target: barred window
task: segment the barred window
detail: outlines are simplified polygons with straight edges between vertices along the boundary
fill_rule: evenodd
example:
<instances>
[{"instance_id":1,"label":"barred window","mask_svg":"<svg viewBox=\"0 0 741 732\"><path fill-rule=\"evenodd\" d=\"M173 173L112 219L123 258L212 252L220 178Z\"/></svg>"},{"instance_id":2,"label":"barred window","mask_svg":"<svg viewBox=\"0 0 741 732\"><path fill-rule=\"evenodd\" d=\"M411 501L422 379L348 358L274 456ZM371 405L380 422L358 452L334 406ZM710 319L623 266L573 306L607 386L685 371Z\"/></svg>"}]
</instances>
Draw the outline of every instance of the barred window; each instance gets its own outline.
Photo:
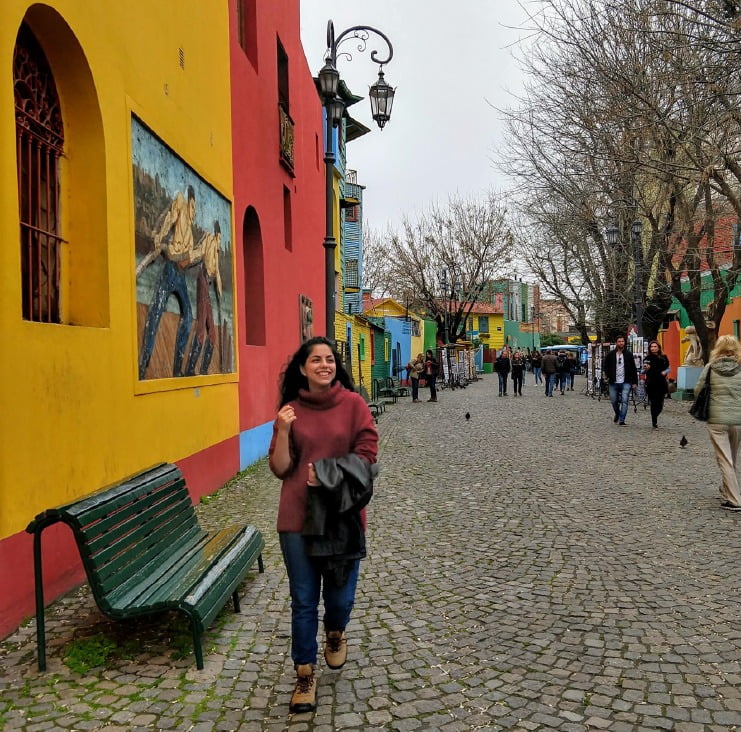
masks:
<instances>
[{"instance_id":1,"label":"barred window","mask_svg":"<svg viewBox=\"0 0 741 732\"><path fill-rule=\"evenodd\" d=\"M59 159L63 154L64 133L59 100L54 79L44 52L30 29L24 23L18 35L14 52L13 69L16 122L17 165L20 229L22 293L22 312L24 319L38 322L61 323L60 304L60 264L62 243L59 208L60 192Z\"/></svg>"},{"instance_id":2,"label":"barred window","mask_svg":"<svg viewBox=\"0 0 741 732\"><path fill-rule=\"evenodd\" d=\"M347 288L358 288L359 286L358 259L350 259L346 261L344 283Z\"/></svg>"}]
</instances>

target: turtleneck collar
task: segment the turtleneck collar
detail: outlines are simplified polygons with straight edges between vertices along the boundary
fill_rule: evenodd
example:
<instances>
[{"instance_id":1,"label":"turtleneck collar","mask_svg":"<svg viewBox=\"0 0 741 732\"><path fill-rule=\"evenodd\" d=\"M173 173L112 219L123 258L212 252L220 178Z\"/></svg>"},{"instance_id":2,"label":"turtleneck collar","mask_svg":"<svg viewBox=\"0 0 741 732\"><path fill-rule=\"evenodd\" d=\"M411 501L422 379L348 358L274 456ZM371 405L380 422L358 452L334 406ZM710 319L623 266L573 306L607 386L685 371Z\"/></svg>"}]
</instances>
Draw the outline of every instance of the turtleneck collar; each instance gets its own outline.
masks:
<instances>
[{"instance_id":1,"label":"turtleneck collar","mask_svg":"<svg viewBox=\"0 0 741 732\"><path fill-rule=\"evenodd\" d=\"M328 409L336 404L344 388L340 382L336 381L327 391L319 393L301 389L299 391L299 400L307 406L316 409Z\"/></svg>"}]
</instances>

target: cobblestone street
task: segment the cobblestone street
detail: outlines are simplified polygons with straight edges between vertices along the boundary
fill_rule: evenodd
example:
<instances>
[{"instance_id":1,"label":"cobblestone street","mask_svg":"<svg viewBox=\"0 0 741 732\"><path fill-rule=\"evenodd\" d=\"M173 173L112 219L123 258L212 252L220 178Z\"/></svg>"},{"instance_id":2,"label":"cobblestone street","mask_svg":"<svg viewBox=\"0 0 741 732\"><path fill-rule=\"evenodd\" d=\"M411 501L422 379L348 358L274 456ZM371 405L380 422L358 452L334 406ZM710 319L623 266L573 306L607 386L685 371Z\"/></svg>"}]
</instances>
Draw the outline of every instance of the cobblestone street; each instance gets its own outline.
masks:
<instances>
[{"instance_id":1,"label":"cobblestone street","mask_svg":"<svg viewBox=\"0 0 741 732\"><path fill-rule=\"evenodd\" d=\"M339 730L677 730L681 732L741 730L740 515L719 509L719 475L705 429L687 414L688 402L669 401L654 431L647 410L629 411L626 427L613 425L610 405L581 395L585 380L577 376L575 391L547 399L528 373L523 397L499 398L494 374L461 390L440 392L438 404L402 399L379 418L381 475L369 511L369 557L362 565L357 604L349 630L349 663L339 672L319 666L319 706L315 715L287 715L294 676L289 656L290 614L287 583L274 531L279 485L263 460L198 507L202 520L211 528L234 522L255 524L266 536L265 574L252 574L244 586L240 616L228 604L205 639L206 669L196 671L187 623L176 615L117 625L100 616L85 586L47 608L48 672L37 672L34 622L28 622L0 645L0 728L7 730ZM83 673L72 672L62 658L89 638L108 638L111 647L103 664Z\"/></svg>"}]
</instances>

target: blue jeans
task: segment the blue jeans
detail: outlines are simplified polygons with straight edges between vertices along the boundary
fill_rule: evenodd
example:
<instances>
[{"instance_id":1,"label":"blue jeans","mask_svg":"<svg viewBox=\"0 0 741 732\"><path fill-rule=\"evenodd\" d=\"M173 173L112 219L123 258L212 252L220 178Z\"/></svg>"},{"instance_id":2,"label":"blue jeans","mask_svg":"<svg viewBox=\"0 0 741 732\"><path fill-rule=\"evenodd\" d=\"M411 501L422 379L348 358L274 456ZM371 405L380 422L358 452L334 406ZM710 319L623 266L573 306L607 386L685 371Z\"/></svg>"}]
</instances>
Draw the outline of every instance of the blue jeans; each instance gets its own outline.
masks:
<instances>
[{"instance_id":1,"label":"blue jeans","mask_svg":"<svg viewBox=\"0 0 741 732\"><path fill-rule=\"evenodd\" d=\"M534 384L538 385L536 384L542 383L542 379L541 372L542 371L541 367L533 367L532 372L533 372L534 380Z\"/></svg>"},{"instance_id":2,"label":"blue jeans","mask_svg":"<svg viewBox=\"0 0 741 732\"><path fill-rule=\"evenodd\" d=\"M509 372L503 373L497 371L499 382L499 394L506 394L507 388L507 381Z\"/></svg>"},{"instance_id":3,"label":"blue jeans","mask_svg":"<svg viewBox=\"0 0 741 732\"><path fill-rule=\"evenodd\" d=\"M345 630L348 623L354 602L360 562L356 560L344 586L338 587L322 573L317 562L307 556L302 535L296 532L279 532L280 545L288 575L291 599L292 619L292 637L291 656L295 665L316 663L318 650L317 638L320 589L324 600L324 611L323 622L326 630Z\"/></svg>"},{"instance_id":4,"label":"blue jeans","mask_svg":"<svg viewBox=\"0 0 741 732\"><path fill-rule=\"evenodd\" d=\"M610 383L609 388L610 399L616 418L617 416L620 422L624 422L627 414L629 403L629 398L632 385L628 383Z\"/></svg>"},{"instance_id":5,"label":"blue jeans","mask_svg":"<svg viewBox=\"0 0 741 732\"><path fill-rule=\"evenodd\" d=\"M419 379L412 378L411 380L412 392L413 400L418 400L419 396Z\"/></svg>"},{"instance_id":6,"label":"blue jeans","mask_svg":"<svg viewBox=\"0 0 741 732\"><path fill-rule=\"evenodd\" d=\"M545 392L546 396L551 396L553 391L554 385L555 380L557 375L554 373L544 373L545 385Z\"/></svg>"}]
</instances>

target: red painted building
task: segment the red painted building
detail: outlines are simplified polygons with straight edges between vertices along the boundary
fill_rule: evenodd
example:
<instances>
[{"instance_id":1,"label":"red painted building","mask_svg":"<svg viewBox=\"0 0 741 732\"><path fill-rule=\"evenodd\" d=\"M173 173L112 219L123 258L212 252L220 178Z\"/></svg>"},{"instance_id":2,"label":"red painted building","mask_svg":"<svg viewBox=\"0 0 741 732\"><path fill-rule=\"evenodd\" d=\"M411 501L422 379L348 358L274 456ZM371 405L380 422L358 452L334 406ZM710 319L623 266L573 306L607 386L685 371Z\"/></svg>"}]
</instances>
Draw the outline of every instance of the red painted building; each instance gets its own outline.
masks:
<instances>
[{"instance_id":1,"label":"red painted building","mask_svg":"<svg viewBox=\"0 0 741 732\"><path fill-rule=\"evenodd\" d=\"M320 324L324 310L324 212L323 111L299 37L299 0L231 0L231 56L234 192L237 297L240 421L240 468L244 468L266 453L276 407L278 378L284 364L301 342L301 334Z\"/></svg>"}]
</instances>

